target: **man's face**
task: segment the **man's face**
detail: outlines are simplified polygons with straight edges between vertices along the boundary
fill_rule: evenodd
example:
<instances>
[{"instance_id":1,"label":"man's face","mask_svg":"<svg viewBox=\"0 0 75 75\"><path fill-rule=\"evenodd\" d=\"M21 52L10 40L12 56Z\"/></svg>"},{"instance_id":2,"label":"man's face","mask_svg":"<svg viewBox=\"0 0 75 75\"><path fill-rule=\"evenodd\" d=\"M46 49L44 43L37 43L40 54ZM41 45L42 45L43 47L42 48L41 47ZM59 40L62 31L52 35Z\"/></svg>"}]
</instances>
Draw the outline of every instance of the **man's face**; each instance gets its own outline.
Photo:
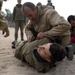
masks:
<instances>
[{"instance_id":1,"label":"man's face","mask_svg":"<svg viewBox=\"0 0 75 75\"><path fill-rule=\"evenodd\" d=\"M41 46L38 47L37 51L41 57L48 61L49 62L50 62L50 58L51 54L49 50L50 49L50 45L53 43L48 43L46 44L45 44Z\"/></svg>"},{"instance_id":2,"label":"man's face","mask_svg":"<svg viewBox=\"0 0 75 75\"><path fill-rule=\"evenodd\" d=\"M72 26L73 27L75 27L75 20L71 20L70 23Z\"/></svg>"},{"instance_id":3,"label":"man's face","mask_svg":"<svg viewBox=\"0 0 75 75\"><path fill-rule=\"evenodd\" d=\"M21 0L17 0L18 4L21 4Z\"/></svg>"},{"instance_id":4,"label":"man's face","mask_svg":"<svg viewBox=\"0 0 75 75\"><path fill-rule=\"evenodd\" d=\"M38 10L35 9L33 10L28 7L27 8L25 5L24 10L23 12L26 17L31 20L34 21L38 18L37 17L36 11Z\"/></svg>"}]
</instances>

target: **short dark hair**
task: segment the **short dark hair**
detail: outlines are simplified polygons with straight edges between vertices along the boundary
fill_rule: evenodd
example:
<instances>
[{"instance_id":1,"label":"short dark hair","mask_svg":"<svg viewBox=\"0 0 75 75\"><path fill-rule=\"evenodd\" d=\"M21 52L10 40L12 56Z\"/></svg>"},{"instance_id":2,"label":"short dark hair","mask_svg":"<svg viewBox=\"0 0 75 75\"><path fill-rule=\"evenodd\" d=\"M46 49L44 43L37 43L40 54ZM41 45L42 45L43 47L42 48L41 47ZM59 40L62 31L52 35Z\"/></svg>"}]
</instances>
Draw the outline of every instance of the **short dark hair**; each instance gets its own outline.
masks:
<instances>
[{"instance_id":1,"label":"short dark hair","mask_svg":"<svg viewBox=\"0 0 75 75\"><path fill-rule=\"evenodd\" d=\"M75 16L73 15L69 15L67 19L67 20L70 24L71 20L75 20Z\"/></svg>"},{"instance_id":2,"label":"short dark hair","mask_svg":"<svg viewBox=\"0 0 75 75\"><path fill-rule=\"evenodd\" d=\"M26 6L32 9L33 11L35 6L32 2L27 2L23 4L22 9L24 12L24 7Z\"/></svg>"},{"instance_id":3,"label":"short dark hair","mask_svg":"<svg viewBox=\"0 0 75 75\"><path fill-rule=\"evenodd\" d=\"M50 49L49 50L51 53L52 54L50 58L51 62L55 63L56 61L60 61L64 59L66 54L64 47L63 49L62 46L56 43L52 43L54 44L50 45Z\"/></svg>"}]
</instances>

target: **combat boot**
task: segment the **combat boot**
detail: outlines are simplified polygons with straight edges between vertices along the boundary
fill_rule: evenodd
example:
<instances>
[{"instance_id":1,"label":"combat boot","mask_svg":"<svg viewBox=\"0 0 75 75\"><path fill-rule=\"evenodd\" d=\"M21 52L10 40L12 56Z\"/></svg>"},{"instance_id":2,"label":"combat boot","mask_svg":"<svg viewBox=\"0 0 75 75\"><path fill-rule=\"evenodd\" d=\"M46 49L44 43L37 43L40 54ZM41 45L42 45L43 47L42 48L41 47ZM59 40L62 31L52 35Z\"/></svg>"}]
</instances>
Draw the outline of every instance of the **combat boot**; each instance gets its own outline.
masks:
<instances>
[{"instance_id":1,"label":"combat boot","mask_svg":"<svg viewBox=\"0 0 75 75\"><path fill-rule=\"evenodd\" d=\"M71 45L67 45L65 49L66 49L66 56L68 60L73 60L73 46Z\"/></svg>"}]
</instances>

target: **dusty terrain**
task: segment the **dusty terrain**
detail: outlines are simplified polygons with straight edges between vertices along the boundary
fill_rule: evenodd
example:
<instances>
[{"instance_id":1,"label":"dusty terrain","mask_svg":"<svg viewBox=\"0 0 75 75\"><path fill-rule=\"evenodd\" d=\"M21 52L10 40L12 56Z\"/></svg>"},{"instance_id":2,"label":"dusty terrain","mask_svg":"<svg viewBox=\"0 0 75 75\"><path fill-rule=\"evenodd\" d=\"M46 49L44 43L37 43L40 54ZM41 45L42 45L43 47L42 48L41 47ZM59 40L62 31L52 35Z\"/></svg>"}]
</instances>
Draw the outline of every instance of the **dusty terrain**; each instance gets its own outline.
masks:
<instances>
[{"instance_id":1,"label":"dusty terrain","mask_svg":"<svg viewBox=\"0 0 75 75\"><path fill-rule=\"evenodd\" d=\"M44 73L39 73L34 69L33 68L28 66L27 64L22 62L16 58L14 56L14 51L16 50L11 48L11 43L14 39L14 28L9 28L10 30L10 36L6 38L5 39L1 33L1 30L0 33L0 75L75 75L75 56L73 60L74 61L68 61L66 58L61 62L57 65L58 66L51 69L46 73L42 74ZM20 36L19 39L20 41ZM26 40L26 37L25 38Z\"/></svg>"}]
</instances>

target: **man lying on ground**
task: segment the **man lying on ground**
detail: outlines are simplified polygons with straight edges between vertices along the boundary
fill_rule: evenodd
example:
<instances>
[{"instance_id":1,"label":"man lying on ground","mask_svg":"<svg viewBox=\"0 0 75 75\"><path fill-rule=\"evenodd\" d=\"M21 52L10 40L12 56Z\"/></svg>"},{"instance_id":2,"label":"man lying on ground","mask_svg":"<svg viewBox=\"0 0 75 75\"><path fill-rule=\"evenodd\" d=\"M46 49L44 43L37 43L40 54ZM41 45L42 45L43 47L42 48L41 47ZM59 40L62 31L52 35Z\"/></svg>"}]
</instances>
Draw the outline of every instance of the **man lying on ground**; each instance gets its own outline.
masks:
<instances>
[{"instance_id":1,"label":"man lying on ground","mask_svg":"<svg viewBox=\"0 0 75 75\"><path fill-rule=\"evenodd\" d=\"M66 54L65 51L61 46L62 45L60 45L56 43L49 43L49 39L45 38L42 39L33 41L34 42L20 42L17 47L15 53L15 57L23 61L28 63L31 67L33 67L39 72L44 72L48 71L51 67L54 67L56 62L61 61L64 59Z\"/></svg>"}]
</instances>

